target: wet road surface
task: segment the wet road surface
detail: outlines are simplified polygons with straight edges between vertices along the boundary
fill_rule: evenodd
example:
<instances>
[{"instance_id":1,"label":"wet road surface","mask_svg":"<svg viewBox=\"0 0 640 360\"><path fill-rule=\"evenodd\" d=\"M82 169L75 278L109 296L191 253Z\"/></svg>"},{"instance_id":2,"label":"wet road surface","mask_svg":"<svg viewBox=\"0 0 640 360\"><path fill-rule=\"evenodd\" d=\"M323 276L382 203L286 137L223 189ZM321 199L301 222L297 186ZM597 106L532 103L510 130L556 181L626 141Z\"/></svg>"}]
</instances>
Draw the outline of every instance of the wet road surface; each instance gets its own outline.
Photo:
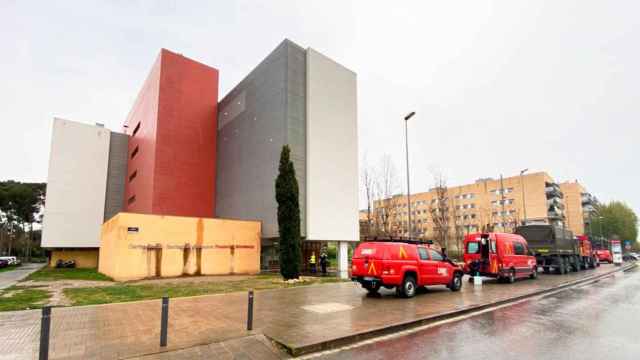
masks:
<instances>
[{"instance_id":1,"label":"wet road surface","mask_svg":"<svg viewBox=\"0 0 640 360\"><path fill-rule=\"evenodd\" d=\"M623 274L606 278L595 283L574 288L541 298L537 298L513 305L452 322L417 331L400 337L383 340L352 348L311 356L317 359L449 359L481 360L486 359L580 359L584 358L625 359L640 359L640 270L636 268Z\"/></svg>"}]
</instances>

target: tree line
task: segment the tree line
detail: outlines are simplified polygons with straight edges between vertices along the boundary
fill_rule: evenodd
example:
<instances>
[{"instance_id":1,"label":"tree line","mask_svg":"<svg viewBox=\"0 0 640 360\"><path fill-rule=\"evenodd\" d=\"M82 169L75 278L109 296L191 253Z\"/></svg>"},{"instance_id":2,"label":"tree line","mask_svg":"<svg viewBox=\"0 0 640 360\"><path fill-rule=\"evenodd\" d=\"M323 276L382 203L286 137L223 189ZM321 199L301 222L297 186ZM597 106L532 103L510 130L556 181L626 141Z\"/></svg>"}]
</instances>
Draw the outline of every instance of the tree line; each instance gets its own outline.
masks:
<instances>
[{"instance_id":1,"label":"tree line","mask_svg":"<svg viewBox=\"0 0 640 360\"><path fill-rule=\"evenodd\" d=\"M45 202L46 183L26 183L9 180L0 182L0 254L11 256L18 256L30 260L33 255L39 257L45 255L39 245L41 236L40 226L43 219L43 210Z\"/></svg>"},{"instance_id":2,"label":"tree line","mask_svg":"<svg viewBox=\"0 0 640 360\"><path fill-rule=\"evenodd\" d=\"M592 237L598 237L602 236L606 239L616 239L624 241L630 241L632 246L637 249L640 248L637 242L638 230L638 218L634 211L625 203L621 201L610 201L612 202L601 204L596 204L595 209L586 230Z\"/></svg>"}]
</instances>

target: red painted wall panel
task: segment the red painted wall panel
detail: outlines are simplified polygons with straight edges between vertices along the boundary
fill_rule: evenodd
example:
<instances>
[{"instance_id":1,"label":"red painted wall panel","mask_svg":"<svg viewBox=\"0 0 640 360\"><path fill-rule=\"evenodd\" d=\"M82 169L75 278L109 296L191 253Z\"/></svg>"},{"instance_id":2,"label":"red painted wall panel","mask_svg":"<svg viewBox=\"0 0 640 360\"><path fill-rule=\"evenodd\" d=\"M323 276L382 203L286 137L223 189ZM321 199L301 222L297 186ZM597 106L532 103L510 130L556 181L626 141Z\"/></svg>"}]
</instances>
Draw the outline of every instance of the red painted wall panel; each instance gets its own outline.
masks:
<instances>
[{"instance_id":1,"label":"red painted wall panel","mask_svg":"<svg viewBox=\"0 0 640 360\"><path fill-rule=\"evenodd\" d=\"M152 209L155 167L156 137L161 67L161 57L158 56L124 124L124 132L129 135L128 150L128 171L125 183L124 211L129 212L152 214ZM139 150L133 159L132 154L137 147ZM139 127L135 135L133 133L139 123ZM135 178L131 179L135 171ZM135 201L128 201L134 197Z\"/></svg>"},{"instance_id":2,"label":"red painted wall panel","mask_svg":"<svg viewBox=\"0 0 640 360\"><path fill-rule=\"evenodd\" d=\"M156 90L146 84L141 93L142 97L156 98L155 117L147 102L138 100L127 122L127 133L132 135L138 120L142 120L140 129L130 142L130 154L138 144L140 148L138 155L129 161L129 174L138 169L138 175L127 185L127 200L135 193L136 201L131 204L125 204L126 211L145 213L184 216L207 217L215 217L215 183L218 85L218 70L163 49L147 83L157 84ZM142 173L140 169L144 170L146 177L138 183ZM151 173L147 175L148 167L152 167ZM148 150L153 154L148 154L142 150Z\"/></svg>"}]
</instances>

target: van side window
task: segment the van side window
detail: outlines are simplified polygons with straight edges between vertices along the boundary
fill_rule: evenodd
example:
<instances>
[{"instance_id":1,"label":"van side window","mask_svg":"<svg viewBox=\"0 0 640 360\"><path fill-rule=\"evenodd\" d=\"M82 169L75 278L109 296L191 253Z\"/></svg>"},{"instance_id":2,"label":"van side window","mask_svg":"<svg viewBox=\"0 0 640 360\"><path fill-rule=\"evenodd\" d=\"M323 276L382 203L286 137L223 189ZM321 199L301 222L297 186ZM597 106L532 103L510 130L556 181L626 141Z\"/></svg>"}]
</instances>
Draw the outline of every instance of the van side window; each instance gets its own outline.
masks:
<instances>
[{"instance_id":1,"label":"van side window","mask_svg":"<svg viewBox=\"0 0 640 360\"><path fill-rule=\"evenodd\" d=\"M435 261L439 261L443 260L443 259L442 255L438 252L434 250L430 249L428 251L431 256L431 260Z\"/></svg>"},{"instance_id":2,"label":"van side window","mask_svg":"<svg viewBox=\"0 0 640 360\"><path fill-rule=\"evenodd\" d=\"M523 244L518 242L514 242L514 251L515 255L526 255L526 251L524 246Z\"/></svg>"},{"instance_id":3,"label":"van side window","mask_svg":"<svg viewBox=\"0 0 640 360\"><path fill-rule=\"evenodd\" d=\"M479 246L478 242L468 242L467 245L467 253L470 254L477 254L479 251Z\"/></svg>"},{"instance_id":4,"label":"van side window","mask_svg":"<svg viewBox=\"0 0 640 360\"><path fill-rule=\"evenodd\" d=\"M426 248L418 247L418 249L420 260L429 260Z\"/></svg>"}]
</instances>

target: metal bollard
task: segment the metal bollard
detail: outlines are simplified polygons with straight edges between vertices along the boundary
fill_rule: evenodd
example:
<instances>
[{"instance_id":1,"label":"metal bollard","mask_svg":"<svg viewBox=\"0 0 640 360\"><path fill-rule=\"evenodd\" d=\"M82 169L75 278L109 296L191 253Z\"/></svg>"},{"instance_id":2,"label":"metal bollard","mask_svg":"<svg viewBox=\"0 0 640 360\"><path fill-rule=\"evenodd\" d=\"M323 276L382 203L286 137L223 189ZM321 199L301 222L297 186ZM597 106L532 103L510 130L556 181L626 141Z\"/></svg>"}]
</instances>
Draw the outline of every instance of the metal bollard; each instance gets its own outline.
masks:
<instances>
[{"instance_id":1,"label":"metal bollard","mask_svg":"<svg viewBox=\"0 0 640 360\"><path fill-rule=\"evenodd\" d=\"M161 322L160 343L160 347L167 347L167 338L168 322L168 318L169 300L168 296L162 296L162 307Z\"/></svg>"},{"instance_id":2,"label":"metal bollard","mask_svg":"<svg viewBox=\"0 0 640 360\"><path fill-rule=\"evenodd\" d=\"M251 331L253 327L253 312L254 294L253 290L249 290L248 295L248 305L247 326L247 330Z\"/></svg>"},{"instance_id":3,"label":"metal bollard","mask_svg":"<svg viewBox=\"0 0 640 360\"><path fill-rule=\"evenodd\" d=\"M39 360L48 360L50 334L51 306L45 306L42 308L41 329L40 343L39 354Z\"/></svg>"}]
</instances>

